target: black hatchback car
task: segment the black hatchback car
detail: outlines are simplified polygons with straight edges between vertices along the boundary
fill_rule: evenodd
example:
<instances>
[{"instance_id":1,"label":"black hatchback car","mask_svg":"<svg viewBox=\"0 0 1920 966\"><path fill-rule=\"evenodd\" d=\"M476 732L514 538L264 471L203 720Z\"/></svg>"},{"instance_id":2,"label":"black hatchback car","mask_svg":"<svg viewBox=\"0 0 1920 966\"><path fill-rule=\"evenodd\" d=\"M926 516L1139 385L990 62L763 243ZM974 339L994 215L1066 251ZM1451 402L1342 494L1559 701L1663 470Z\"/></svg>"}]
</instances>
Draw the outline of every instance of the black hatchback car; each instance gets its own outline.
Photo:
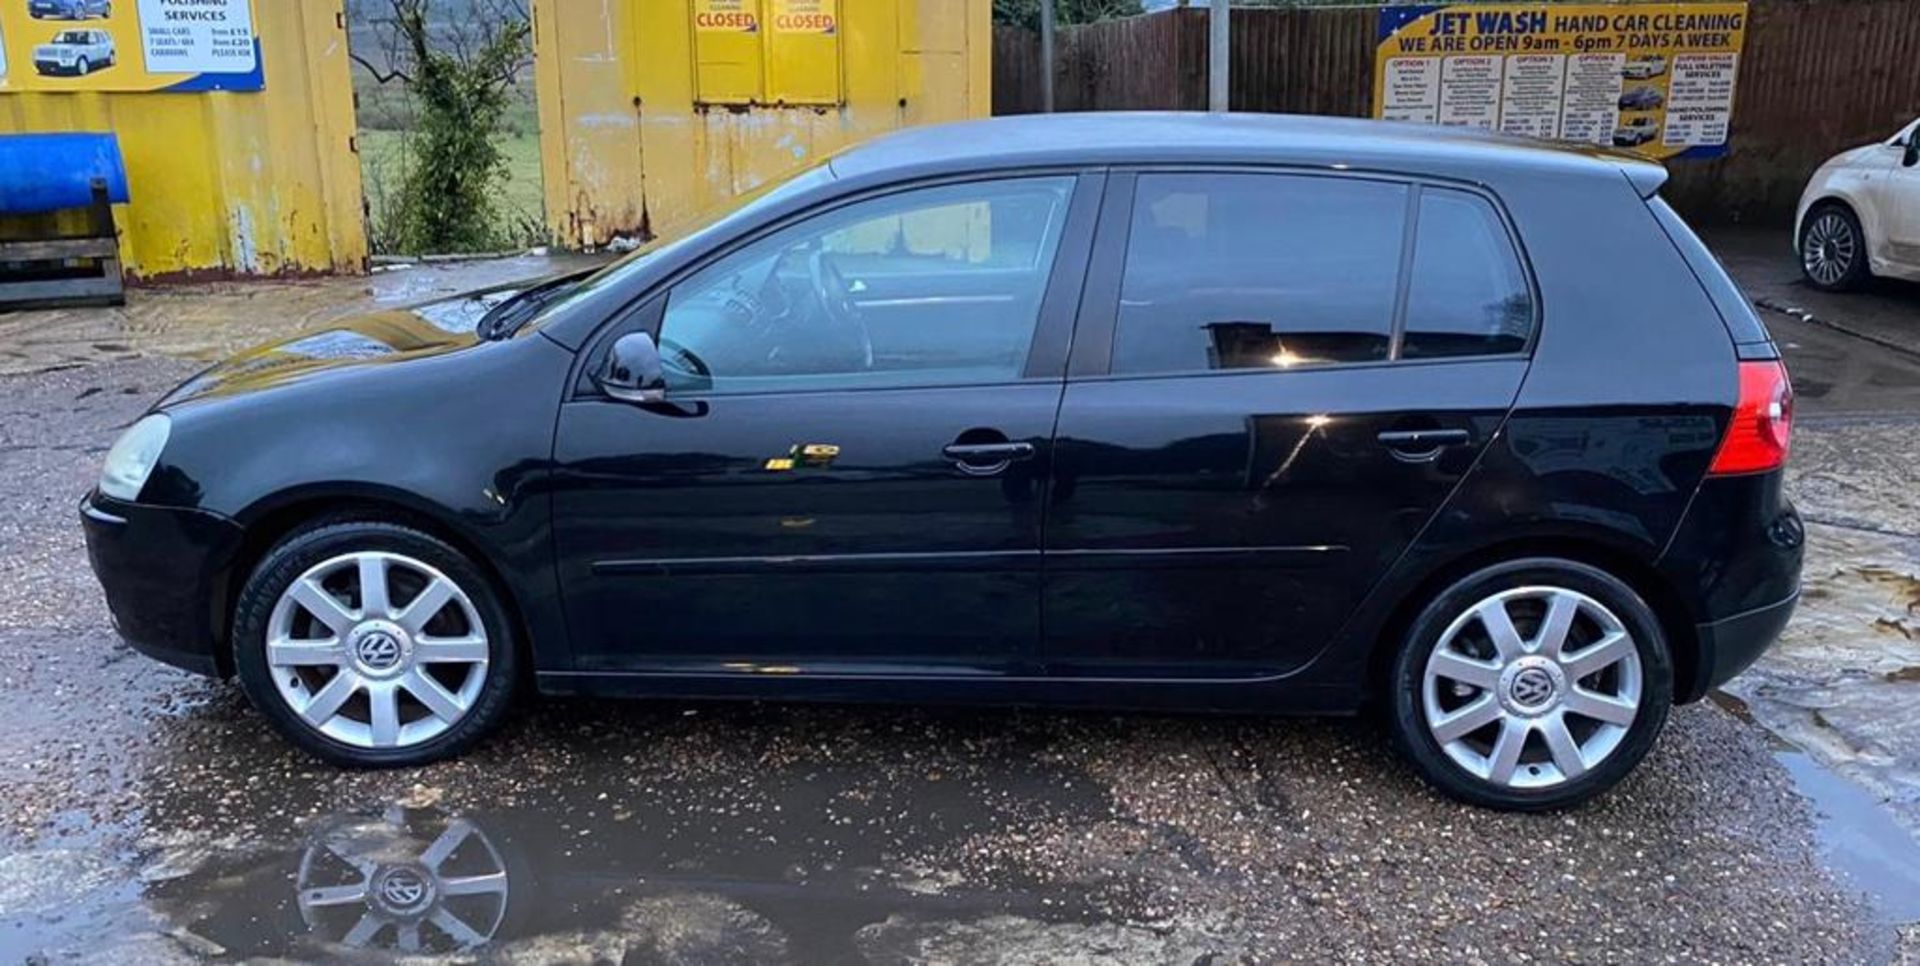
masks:
<instances>
[{"instance_id":1,"label":"black hatchback car","mask_svg":"<svg viewBox=\"0 0 1920 966\"><path fill-rule=\"evenodd\" d=\"M1792 403L1780 357L1748 302L1658 193L1664 170L1628 157L1434 128L1321 118L1109 114L997 120L911 130L867 143L760 194L725 218L599 271L488 299L484 319L393 314L245 354L187 381L125 433L81 509L93 562L123 636L160 661L239 680L257 707L299 746L343 765L404 765L460 753L499 722L515 690L679 698L870 699L1336 714L1377 706L1402 752L1443 791L1508 809L1562 806L1613 785L1648 752L1674 703L1695 700L1748 665L1778 634L1797 601L1803 532L1781 489Z\"/></svg>"}]
</instances>

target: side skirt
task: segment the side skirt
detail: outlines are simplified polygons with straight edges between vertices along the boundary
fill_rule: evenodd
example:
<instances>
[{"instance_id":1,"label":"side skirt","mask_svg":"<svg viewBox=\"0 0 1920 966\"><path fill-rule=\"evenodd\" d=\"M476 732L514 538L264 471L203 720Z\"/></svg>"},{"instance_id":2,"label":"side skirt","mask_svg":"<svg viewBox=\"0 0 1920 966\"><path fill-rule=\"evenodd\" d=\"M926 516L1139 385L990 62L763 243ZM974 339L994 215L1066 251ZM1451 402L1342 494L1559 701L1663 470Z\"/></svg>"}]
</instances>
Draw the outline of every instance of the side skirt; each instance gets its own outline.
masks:
<instances>
[{"instance_id":1,"label":"side skirt","mask_svg":"<svg viewBox=\"0 0 1920 966\"><path fill-rule=\"evenodd\" d=\"M1223 681L999 676L836 674L774 675L751 673L585 672L539 672L536 683L542 694L666 700L739 700L934 705L1009 705L1029 707L1287 715L1352 715L1360 709L1362 695L1356 687L1336 687L1285 678Z\"/></svg>"}]
</instances>

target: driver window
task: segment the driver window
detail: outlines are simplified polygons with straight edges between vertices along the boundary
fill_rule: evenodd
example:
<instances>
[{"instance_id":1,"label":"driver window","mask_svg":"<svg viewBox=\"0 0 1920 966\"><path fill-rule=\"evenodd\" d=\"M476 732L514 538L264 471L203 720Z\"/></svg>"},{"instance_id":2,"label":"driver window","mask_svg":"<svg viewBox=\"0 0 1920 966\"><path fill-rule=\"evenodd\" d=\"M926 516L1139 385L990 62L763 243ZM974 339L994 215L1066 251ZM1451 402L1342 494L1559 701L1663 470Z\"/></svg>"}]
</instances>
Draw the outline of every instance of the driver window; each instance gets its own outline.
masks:
<instances>
[{"instance_id":1,"label":"driver window","mask_svg":"<svg viewBox=\"0 0 1920 966\"><path fill-rule=\"evenodd\" d=\"M837 208L763 238L699 271L671 292L658 339L671 390L732 393L901 386L970 385L1018 380L1023 370L1074 182L1072 177L1038 177L967 183L911 190Z\"/></svg>"}]
</instances>

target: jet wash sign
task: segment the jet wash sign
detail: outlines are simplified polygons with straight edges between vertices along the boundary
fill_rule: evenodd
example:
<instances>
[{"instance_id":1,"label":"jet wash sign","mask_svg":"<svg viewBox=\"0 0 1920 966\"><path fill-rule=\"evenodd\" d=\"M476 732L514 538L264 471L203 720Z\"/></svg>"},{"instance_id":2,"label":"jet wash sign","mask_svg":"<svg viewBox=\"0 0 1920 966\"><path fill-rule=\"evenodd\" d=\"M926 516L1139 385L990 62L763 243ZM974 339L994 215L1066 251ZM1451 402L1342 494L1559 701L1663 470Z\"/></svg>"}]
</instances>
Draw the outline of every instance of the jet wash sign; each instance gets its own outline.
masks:
<instances>
[{"instance_id":1,"label":"jet wash sign","mask_svg":"<svg viewBox=\"0 0 1920 966\"><path fill-rule=\"evenodd\" d=\"M136 92L259 91L265 86L250 0L0 0L0 91L101 91Z\"/></svg>"},{"instance_id":2,"label":"jet wash sign","mask_svg":"<svg viewBox=\"0 0 1920 966\"><path fill-rule=\"evenodd\" d=\"M1552 140L1570 141L1629 150L1657 159L1718 157L1726 152L1739 64L1749 14L1745 1L1617 4L1459 4L1391 6L1380 9L1373 110L1377 118L1480 128Z\"/></svg>"}]
</instances>

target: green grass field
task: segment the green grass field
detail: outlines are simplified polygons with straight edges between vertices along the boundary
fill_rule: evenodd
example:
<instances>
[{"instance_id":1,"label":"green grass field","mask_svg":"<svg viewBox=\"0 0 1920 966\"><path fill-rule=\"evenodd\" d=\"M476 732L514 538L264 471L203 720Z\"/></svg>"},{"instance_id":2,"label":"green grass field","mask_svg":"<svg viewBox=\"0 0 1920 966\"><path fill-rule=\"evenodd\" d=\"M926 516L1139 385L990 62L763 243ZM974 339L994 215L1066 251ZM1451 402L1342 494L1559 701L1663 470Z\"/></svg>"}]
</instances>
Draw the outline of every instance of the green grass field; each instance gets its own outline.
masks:
<instances>
[{"instance_id":1,"label":"green grass field","mask_svg":"<svg viewBox=\"0 0 1920 966\"><path fill-rule=\"evenodd\" d=\"M362 72L356 72L356 85L360 98L358 140L364 187L368 201L373 246L376 253L392 253L391 240L384 231L387 200L400 184L403 160L403 144L411 120L403 92L395 85L378 85ZM507 175L498 194L499 230L508 247L529 246L546 242L537 117L529 81L513 100L504 125L508 133L502 145L507 161Z\"/></svg>"}]
</instances>

